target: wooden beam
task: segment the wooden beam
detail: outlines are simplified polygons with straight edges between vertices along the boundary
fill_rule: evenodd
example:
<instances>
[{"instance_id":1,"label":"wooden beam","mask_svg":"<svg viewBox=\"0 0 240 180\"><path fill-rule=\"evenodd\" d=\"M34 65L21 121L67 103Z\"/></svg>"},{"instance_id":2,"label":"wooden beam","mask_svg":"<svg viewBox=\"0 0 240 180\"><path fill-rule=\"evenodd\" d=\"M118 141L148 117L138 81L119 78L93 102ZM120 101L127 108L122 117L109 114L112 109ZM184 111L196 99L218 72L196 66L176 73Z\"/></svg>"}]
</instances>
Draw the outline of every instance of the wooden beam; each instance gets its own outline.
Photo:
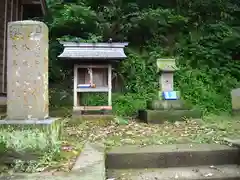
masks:
<instances>
[{"instance_id":1,"label":"wooden beam","mask_svg":"<svg viewBox=\"0 0 240 180\"><path fill-rule=\"evenodd\" d=\"M41 1L39 0L22 0L21 3L23 5L33 5L31 4L41 5Z\"/></svg>"},{"instance_id":2,"label":"wooden beam","mask_svg":"<svg viewBox=\"0 0 240 180\"><path fill-rule=\"evenodd\" d=\"M20 20L23 20L23 5L21 5L20 8L21 8L20 11Z\"/></svg>"},{"instance_id":3,"label":"wooden beam","mask_svg":"<svg viewBox=\"0 0 240 180\"><path fill-rule=\"evenodd\" d=\"M41 5L43 14L44 15L48 14L47 13L47 5L46 0L40 0Z\"/></svg>"},{"instance_id":4,"label":"wooden beam","mask_svg":"<svg viewBox=\"0 0 240 180\"><path fill-rule=\"evenodd\" d=\"M19 19L19 0L16 0L16 10L15 8L16 14L16 21L20 20Z\"/></svg>"},{"instance_id":5,"label":"wooden beam","mask_svg":"<svg viewBox=\"0 0 240 180\"><path fill-rule=\"evenodd\" d=\"M78 107L74 107L73 110L76 111L93 111L108 110L112 110L112 106L76 106Z\"/></svg>"},{"instance_id":6,"label":"wooden beam","mask_svg":"<svg viewBox=\"0 0 240 180\"><path fill-rule=\"evenodd\" d=\"M77 89L77 85L78 81L77 83L78 79L78 68L75 64L74 67L74 87L73 91L74 95L73 94L74 98L73 96L74 103L73 101L74 107L77 107L78 105L78 97L79 99L77 92L78 94Z\"/></svg>"},{"instance_id":7,"label":"wooden beam","mask_svg":"<svg viewBox=\"0 0 240 180\"><path fill-rule=\"evenodd\" d=\"M112 66L113 65L109 64L108 69L108 106L112 106Z\"/></svg>"},{"instance_id":8,"label":"wooden beam","mask_svg":"<svg viewBox=\"0 0 240 180\"><path fill-rule=\"evenodd\" d=\"M108 68L108 65L93 65L89 64L85 65L77 65L76 63L77 68Z\"/></svg>"},{"instance_id":9,"label":"wooden beam","mask_svg":"<svg viewBox=\"0 0 240 180\"><path fill-rule=\"evenodd\" d=\"M14 8L14 4L13 0L11 0L11 21L13 21L14 20L13 15L13 10L14 12L13 6Z\"/></svg>"},{"instance_id":10,"label":"wooden beam","mask_svg":"<svg viewBox=\"0 0 240 180\"><path fill-rule=\"evenodd\" d=\"M7 50L6 52L7 48L7 13L8 5L7 0L5 0L5 8L4 23L4 37L3 52L3 63L2 68L3 66L2 71L3 72L2 79L2 87L1 92L5 92L5 63L7 59L7 54L6 56L7 52L6 54Z\"/></svg>"}]
</instances>

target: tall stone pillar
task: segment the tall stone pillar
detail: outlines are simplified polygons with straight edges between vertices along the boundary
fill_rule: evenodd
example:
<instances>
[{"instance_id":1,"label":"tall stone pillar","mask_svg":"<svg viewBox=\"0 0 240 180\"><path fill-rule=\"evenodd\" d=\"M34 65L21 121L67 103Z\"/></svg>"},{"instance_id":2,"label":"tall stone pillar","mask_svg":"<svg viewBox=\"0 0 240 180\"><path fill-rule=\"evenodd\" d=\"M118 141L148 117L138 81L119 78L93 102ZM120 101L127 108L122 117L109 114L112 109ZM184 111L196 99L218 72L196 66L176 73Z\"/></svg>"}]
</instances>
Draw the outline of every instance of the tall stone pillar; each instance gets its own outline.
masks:
<instances>
[{"instance_id":1,"label":"tall stone pillar","mask_svg":"<svg viewBox=\"0 0 240 180\"><path fill-rule=\"evenodd\" d=\"M48 118L49 113L48 106L49 102L48 95L48 27L44 23L36 21L18 21L14 22L10 22L8 26L8 35L7 74L7 119L12 120L26 120L31 119L42 120Z\"/></svg>"}]
</instances>

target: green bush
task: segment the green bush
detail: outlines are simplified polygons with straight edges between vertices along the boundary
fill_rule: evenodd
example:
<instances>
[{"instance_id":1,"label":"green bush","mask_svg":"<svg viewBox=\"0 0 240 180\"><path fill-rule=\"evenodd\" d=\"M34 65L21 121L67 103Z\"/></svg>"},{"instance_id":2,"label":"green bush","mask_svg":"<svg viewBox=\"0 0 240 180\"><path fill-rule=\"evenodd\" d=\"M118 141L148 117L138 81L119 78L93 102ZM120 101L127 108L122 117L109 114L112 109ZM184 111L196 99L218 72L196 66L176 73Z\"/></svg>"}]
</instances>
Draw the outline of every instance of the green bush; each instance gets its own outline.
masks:
<instances>
[{"instance_id":1,"label":"green bush","mask_svg":"<svg viewBox=\"0 0 240 180\"><path fill-rule=\"evenodd\" d=\"M141 109L145 109L147 106L147 101L151 99L154 99L155 95L154 93L148 93L144 94L138 93L128 93L124 94L114 94L113 97L113 110L115 114L122 116L133 116Z\"/></svg>"}]
</instances>

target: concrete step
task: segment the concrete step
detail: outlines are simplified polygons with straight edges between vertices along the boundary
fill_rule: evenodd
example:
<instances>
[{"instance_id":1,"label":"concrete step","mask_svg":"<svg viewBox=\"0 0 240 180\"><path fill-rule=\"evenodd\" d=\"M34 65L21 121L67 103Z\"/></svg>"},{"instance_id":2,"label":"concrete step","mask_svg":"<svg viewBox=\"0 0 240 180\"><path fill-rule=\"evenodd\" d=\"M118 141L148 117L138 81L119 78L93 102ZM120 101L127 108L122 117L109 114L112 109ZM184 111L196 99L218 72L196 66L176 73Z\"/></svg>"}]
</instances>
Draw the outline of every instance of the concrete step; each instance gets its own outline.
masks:
<instances>
[{"instance_id":1,"label":"concrete step","mask_svg":"<svg viewBox=\"0 0 240 180\"><path fill-rule=\"evenodd\" d=\"M235 147L231 147L223 145L215 144L195 144L191 145L187 144L176 144L174 145L164 145L140 147L138 146L125 146L114 148L106 154L106 167L109 169L126 169L157 168L180 167L196 166L207 165L212 165L235 164L239 164L240 150Z\"/></svg>"},{"instance_id":2,"label":"concrete step","mask_svg":"<svg viewBox=\"0 0 240 180\"><path fill-rule=\"evenodd\" d=\"M134 169L128 170L130 169L122 170L108 170L107 173L107 178L111 179L112 178L116 180L172 180L176 179L181 180L239 180L240 178L240 167L237 165L221 165L217 166L202 166L188 167L172 168L150 169Z\"/></svg>"}]
</instances>

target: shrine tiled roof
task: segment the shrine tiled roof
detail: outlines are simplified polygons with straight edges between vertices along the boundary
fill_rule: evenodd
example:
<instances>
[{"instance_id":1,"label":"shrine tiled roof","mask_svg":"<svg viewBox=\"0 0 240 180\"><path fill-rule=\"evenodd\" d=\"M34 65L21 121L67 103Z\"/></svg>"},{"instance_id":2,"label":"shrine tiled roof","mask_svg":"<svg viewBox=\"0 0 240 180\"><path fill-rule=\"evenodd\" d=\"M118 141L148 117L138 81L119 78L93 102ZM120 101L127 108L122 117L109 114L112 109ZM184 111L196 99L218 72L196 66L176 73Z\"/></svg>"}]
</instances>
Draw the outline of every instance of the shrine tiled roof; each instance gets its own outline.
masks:
<instances>
[{"instance_id":1,"label":"shrine tiled roof","mask_svg":"<svg viewBox=\"0 0 240 180\"><path fill-rule=\"evenodd\" d=\"M114 59L119 59L117 60L123 59L127 57L125 53L124 52L124 48L129 44L127 43L82 43L64 42L60 42L62 43L64 47L64 51L58 57L63 59Z\"/></svg>"}]
</instances>

